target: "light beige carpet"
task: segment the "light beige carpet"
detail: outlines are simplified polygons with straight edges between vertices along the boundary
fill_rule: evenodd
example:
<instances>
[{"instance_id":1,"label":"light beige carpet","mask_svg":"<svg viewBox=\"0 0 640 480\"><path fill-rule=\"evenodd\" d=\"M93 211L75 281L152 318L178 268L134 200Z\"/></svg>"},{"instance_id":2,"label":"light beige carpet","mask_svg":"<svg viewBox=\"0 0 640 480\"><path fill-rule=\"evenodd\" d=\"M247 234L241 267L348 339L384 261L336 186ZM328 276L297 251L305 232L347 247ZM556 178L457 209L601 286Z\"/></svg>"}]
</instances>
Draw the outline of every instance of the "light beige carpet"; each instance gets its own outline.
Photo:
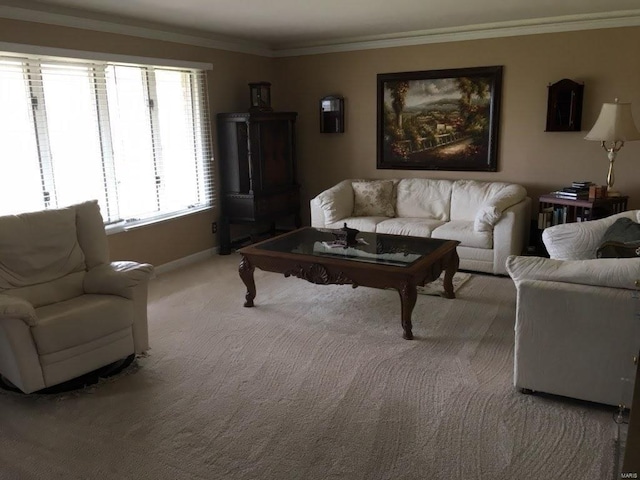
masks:
<instances>
[{"instance_id":1,"label":"light beige carpet","mask_svg":"<svg viewBox=\"0 0 640 480\"><path fill-rule=\"evenodd\" d=\"M317 286L292 277L256 271L256 308L243 308L244 288L237 274L238 257L232 254L159 276L151 285L149 314L152 351L133 372L84 392L53 397L27 397L0 392L0 479L250 479L289 480L361 479L418 480L609 479L612 475L614 426L611 409L552 397L521 395L512 386L515 290L510 279L474 274L454 300L420 295L413 314L415 341L402 340L398 292L345 286Z\"/></svg>"}]
</instances>

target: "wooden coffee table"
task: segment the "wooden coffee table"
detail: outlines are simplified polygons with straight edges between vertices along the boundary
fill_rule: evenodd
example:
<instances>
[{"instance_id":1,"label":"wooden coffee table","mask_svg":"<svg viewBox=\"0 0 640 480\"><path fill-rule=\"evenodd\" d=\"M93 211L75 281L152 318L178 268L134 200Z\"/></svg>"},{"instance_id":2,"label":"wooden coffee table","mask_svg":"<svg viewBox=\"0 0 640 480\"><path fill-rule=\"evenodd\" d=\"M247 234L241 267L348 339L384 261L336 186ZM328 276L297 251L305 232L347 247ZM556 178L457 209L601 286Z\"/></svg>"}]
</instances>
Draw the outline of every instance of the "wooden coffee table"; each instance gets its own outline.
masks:
<instances>
[{"instance_id":1,"label":"wooden coffee table","mask_svg":"<svg viewBox=\"0 0 640 480\"><path fill-rule=\"evenodd\" d=\"M253 308L256 295L254 268L272 272L283 273L285 277L294 276L316 284L347 284L353 287L364 286L383 289L392 288L398 291L401 301L401 322L404 339L413 339L411 317L417 298L417 286L435 281L444 270L444 298L455 298L452 279L459 266L459 258L456 251L459 241L360 232L357 236L359 243L352 247L332 247L328 245L336 239L331 230L306 227L240 249L241 259L238 272L247 289L244 306Z\"/></svg>"}]
</instances>

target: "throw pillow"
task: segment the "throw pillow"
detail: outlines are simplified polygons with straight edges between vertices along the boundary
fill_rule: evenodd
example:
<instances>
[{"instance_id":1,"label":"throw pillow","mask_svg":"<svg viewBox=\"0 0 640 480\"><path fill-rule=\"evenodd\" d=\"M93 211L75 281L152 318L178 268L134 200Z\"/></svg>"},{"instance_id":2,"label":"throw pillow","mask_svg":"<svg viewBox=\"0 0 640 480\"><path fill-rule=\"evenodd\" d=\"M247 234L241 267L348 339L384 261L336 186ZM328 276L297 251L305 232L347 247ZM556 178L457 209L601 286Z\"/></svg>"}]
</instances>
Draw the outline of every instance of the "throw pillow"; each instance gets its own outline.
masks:
<instances>
[{"instance_id":1,"label":"throw pillow","mask_svg":"<svg viewBox=\"0 0 640 480\"><path fill-rule=\"evenodd\" d=\"M395 213L393 202L393 181L389 180L377 180L373 181L353 182L352 185L354 193L354 207L353 216L380 216L393 217Z\"/></svg>"},{"instance_id":2,"label":"throw pillow","mask_svg":"<svg viewBox=\"0 0 640 480\"><path fill-rule=\"evenodd\" d=\"M622 217L616 220L606 231L603 237L603 241L597 250L597 258L633 258L640 257L640 224L635 222L629 218Z\"/></svg>"}]
</instances>

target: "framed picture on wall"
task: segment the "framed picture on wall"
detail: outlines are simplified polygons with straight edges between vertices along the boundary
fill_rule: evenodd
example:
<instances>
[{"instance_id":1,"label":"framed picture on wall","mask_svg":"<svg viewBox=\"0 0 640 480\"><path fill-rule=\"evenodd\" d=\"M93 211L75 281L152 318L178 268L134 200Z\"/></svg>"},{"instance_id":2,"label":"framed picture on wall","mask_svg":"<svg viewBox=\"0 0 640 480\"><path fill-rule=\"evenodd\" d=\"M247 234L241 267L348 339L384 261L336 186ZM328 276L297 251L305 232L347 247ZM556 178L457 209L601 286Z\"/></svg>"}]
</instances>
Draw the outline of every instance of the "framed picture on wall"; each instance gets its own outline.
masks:
<instances>
[{"instance_id":1,"label":"framed picture on wall","mask_svg":"<svg viewBox=\"0 0 640 480\"><path fill-rule=\"evenodd\" d=\"M499 118L503 66L491 66L443 70L377 74L377 169L410 169L466 171L497 171L497 153Z\"/></svg>"}]
</instances>

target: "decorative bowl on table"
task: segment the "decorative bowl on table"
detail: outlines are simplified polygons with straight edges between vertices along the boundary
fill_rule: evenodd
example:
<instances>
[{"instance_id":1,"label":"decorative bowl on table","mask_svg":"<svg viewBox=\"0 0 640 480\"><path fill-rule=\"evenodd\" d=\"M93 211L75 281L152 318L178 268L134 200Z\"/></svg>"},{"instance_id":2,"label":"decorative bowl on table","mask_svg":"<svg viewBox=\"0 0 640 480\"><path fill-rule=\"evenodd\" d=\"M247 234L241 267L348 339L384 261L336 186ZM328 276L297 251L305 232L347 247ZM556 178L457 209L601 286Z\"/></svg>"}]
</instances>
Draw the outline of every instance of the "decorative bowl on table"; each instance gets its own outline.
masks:
<instances>
[{"instance_id":1,"label":"decorative bowl on table","mask_svg":"<svg viewBox=\"0 0 640 480\"><path fill-rule=\"evenodd\" d=\"M346 246L353 246L357 245L357 241L356 236L359 232L359 230L352 228L348 227L345 221L343 228L332 232L335 237L337 242Z\"/></svg>"}]
</instances>

